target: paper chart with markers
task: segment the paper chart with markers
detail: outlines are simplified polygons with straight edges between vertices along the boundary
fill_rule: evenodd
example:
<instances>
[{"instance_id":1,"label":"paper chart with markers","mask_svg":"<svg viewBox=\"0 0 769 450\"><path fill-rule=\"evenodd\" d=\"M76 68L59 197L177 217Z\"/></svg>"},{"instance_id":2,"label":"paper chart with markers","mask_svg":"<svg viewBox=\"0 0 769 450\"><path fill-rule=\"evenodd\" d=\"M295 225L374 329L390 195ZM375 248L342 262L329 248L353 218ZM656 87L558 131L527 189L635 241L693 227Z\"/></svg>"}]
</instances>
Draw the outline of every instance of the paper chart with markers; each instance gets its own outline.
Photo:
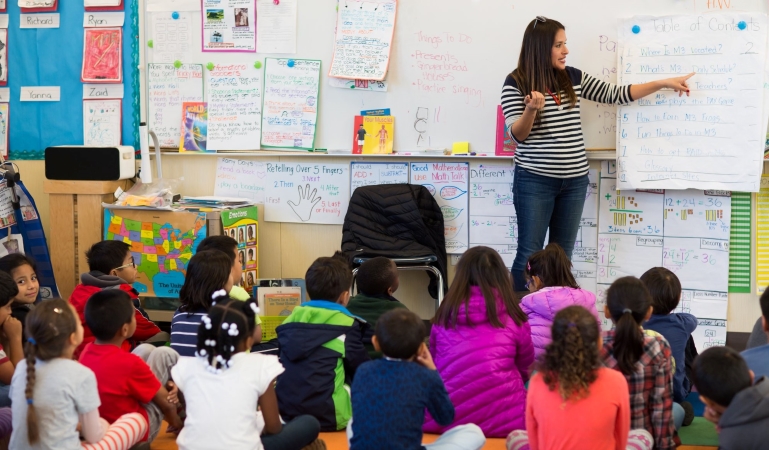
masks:
<instances>
[{"instance_id":1,"label":"paper chart with markers","mask_svg":"<svg viewBox=\"0 0 769 450\"><path fill-rule=\"evenodd\" d=\"M446 243L447 254L460 254L467 250L469 244L468 223L468 195L469 181L468 177L469 163L465 162L451 163L434 162L430 163L410 163L410 183L425 186L434 197L444 216L444 231Z\"/></svg>"},{"instance_id":2,"label":"paper chart with markers","mask_svg":"<svg viewBox=\"0 0 769 450\"><path fill-rule=\"evenodd\" d=\"M266 175L264 196L265 210L265 221L279 222L330 224L343 224L349 204L350 194L350 163L311 163L287 162L265 162Z\"/></svg>"},{"instance_id":3,"label":"paper chart with markers","mask_svg":"<svg viewBox=\"0 0 769 450\"><path fill-rule=\"evenodd\" d=\"M599 225L597 259L597 307L602 310L606 300L605 293L612 282L623 276L640 276L649 268L661 266L673 271L680 279L684 291L678 311L693 313L702 324L693 334L699 352L713 345L724 345L726 336L729 257L729 243L731 227L731 195L730 191L672 190L617 190L617 170L615 161L602 162L599 202ZM604 329L611 326L604 320Z\"/></svg>"},{"instance_id":4,"label":"paper chart with markers","mask_svg":"<svg viewBox=\"0 0 769 450\"><path fill-rule=\"evenodd\" d=\"M352 161L350 174L351 195L358 187L374 185L397 184L405 184L409 183L409 172L408 163L383 163L361 162Z\"/></svg>"}]
</instances>

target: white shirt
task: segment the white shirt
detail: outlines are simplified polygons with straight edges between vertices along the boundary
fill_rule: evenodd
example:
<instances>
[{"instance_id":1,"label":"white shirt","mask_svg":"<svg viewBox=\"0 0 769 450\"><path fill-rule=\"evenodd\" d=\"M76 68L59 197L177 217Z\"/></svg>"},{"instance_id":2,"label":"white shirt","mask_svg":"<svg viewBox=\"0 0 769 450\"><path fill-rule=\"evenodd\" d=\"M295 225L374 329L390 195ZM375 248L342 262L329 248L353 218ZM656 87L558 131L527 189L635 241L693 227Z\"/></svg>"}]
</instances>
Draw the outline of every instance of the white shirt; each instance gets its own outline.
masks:
<instances>
[{"instance_id":1,"label":"white shirt","mask_svg":"<svg viewBox=\"0 0 769 450\"><path fill-rule=\"evenodd\" d=\"M172 377L185 397L187 418L184 427L178 437L177 443L180 450L208 449L217 448L232 450L262 450L260 436L264 427L264 422L261 413L257 411L258 398L265 393L271 382L285 370L276 356L240 352L232 357L229 368L217 375L207 370L207 360L197 357L181 357L171 371Z\"/></svg>"}]
</instances>

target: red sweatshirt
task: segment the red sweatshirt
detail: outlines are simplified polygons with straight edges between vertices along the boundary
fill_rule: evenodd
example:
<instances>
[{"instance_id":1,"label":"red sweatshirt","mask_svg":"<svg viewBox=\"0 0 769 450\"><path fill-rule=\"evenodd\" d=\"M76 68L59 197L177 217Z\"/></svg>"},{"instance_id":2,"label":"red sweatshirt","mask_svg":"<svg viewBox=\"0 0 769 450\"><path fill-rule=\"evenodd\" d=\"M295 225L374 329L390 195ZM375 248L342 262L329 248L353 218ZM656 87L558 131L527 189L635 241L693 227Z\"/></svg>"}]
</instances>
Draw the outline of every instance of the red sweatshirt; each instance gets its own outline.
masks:
<instances>
[{"instance_id":1,"label":"red sweatshirt","mask_svg":"<svg viewBox=\"0 0 769 450\"><path fill-rule=\"evenodd\" d=\"M81 283L74 290L68 301L75 307L84 328L84 339L80 346L75 350L74 358L78 359L82 351L87 344L96 340L86 323L84 314L87 301L94 293L110 288L123 290L128 293L132 300L138 299L138 294L132 287L119 277L104 274L97 271L81 274ZM161 332L162 331L137 308L135 312L137 327L132 338L123 342L122 348L129 352L138 344Z\"/></svg>"}]
</instances>

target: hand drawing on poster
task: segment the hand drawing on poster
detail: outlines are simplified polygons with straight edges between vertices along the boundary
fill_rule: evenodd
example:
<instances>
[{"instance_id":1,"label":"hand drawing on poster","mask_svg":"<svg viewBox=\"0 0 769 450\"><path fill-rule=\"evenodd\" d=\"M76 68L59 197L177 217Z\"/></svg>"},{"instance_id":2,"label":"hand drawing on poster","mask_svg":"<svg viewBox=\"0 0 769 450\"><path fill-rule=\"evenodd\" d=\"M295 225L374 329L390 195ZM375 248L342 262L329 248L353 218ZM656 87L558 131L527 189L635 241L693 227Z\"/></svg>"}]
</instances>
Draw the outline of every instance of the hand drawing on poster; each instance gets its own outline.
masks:
<instances>
[{"instance_id":1,"label":"hand drawing on poster","mask_svg":"<svg viewBox=\"0 0 769 450\"><path fill-rule=\"evenodd\" d=\"M187 102L203 102L203 66L198 64L182 64L178 69L172 64L149 64L147 75L148 93L147 98L148 104L148 120L149 128L157 135L161 148L179 148L180 125L182 120L182 103Z\"/></svg>"},{"instance_id":2,"label":"hand drawing on poster","mask_svg":"<svg viewBox=\"0 0 769 450\"><path fill-rule=\"evenodd\" d=\"M266 169L265 163L259 161L241 160L229 158L218 158L216 172L216 178L214 188L214 195L221 197L235 197L246 198L252 200L258 204L263 204L264 200Z\"/></svg>"},{"instance_id":3,"label":"hand drawing on poster","mask_svg":"<svg viewBox=\"0 0 769 450\"><path fill-rule=\"evenodd\" d=\"M118 99L114 100L87 100L83 101L83 123L84 145L89 146L103 147L120 145L122 133L122 101Z\"/></svg>"},{"instance_id":4,"label":"hand drawing on poster","mask_svg":"<svg viewBox=\"0 0 769 450\"><path fill-rule=\"evenodd\" d=\"M254 0L203 0L202 19L203 36L202 51L242 52L256 52L256 35L255 31L256 21L256 12Z\"/></svg>"},{"instance_id":5,"label":"hand drawing on poster","mask_svg":"<svg viewBox=\"0 0 769 450\"><path fill-rule=\"evenodd\" d=\"M277 2L273 0L257 0L257 53L274 53L291 54L296 53L297 25L297 0L284 0Z\"/></svg>"},{"instance_id":6,"label":"hand drawing on poster","mask_svg":"<svg viewBox=\"0 0 769 450\"><path fill-rule=\"evenodd\" d=\"M268 163L266 165L265 201L265 220L279 222L334 224L343 224L345 213L349 204L350 190L350 164L329 164L293 162Z\"/></svg>"},{"instance_id":7,"label":"hand drawing on poster","mask_svg":"<svg viewBox=\"0 0 769 450\"><path fill-rule=\"evenodd\" d=\"M208 148L219 150L247 150L260 148L261 124L261 101L262 97L261 88L261 70L245 64L235 64L221 65L217 64L208 73L206 90L208 111Z\"/></svg>"},{"instance_id":8,"label":"hand drawing on poster","mask_svg":"<svg viewBox=\"0 0 769 450\"><path fill-rule=\"evenodd\" d=\"M468 175L469 163L439 163L411 163L410 170L410 183L425 186L435 199L440 208L444 218L444 232L447 254L460 254L467 250L469 243L468 220L468 199L469 179Z\"/></svg>"},{"instance_id":9,"label":"hand drawing on poster","mask_svg":"<svg viewBox=\"0 0 769 450\"><path fill-rule=\"evenodd\" d=\"M318 101L321 61L311 60L265 58L264 100L262 114L262 147L268 147L310 150L314 148L314 142L318 109Z\"/></svg>"},{"instance_id":10,"label":"hand drawing on poster","mask_svg":"<svg viewBox=\"0 0 769 450\"><path fill-rule=\"evenodd\" d=\"M86 28L84 35L83 60L81 75L81 81L93 83L122 83L122 28Z\"/></svg>"}]
</instances>

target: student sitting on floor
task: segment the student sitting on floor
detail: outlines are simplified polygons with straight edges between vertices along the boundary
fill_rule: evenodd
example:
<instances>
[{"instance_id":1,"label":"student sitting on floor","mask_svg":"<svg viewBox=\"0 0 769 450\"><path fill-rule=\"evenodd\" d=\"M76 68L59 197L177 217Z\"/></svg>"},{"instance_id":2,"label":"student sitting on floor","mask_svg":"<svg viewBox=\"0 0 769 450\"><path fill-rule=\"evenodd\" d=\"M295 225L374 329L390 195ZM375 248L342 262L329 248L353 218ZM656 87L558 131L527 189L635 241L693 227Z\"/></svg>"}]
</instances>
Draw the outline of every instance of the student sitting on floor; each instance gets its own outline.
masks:
<instances>
[{"instance_id":1,"label":"student sitting on floor","mask_svg":"<svg viewBox=\"0 0 769 450\"><path fill-rule=\"evenodd\" d=\"M142 344L131 353L124 352L121 347L124 340L130 338L136 327L134 308L127 293L120 290L105 290L94 294L86 304L85 314L87 325L96 338L95 342L87 345L81 354L79 361L95 373L101 403L99 416L112 423L127 413L140 413L149 424L148 434L143 437L142 441L152 442L157 436L164 417L173 429L180 429L182 425L175 405L169 402L168 382L171 369L176 363L180 356L169 347L156 347L150 344ZM172 399L177 396L174 391Z\"/></svg>"},{"instance_id":2,"label":"student sitting on floor","mask_svg":"<svg viewBox=\"0 0 769 450\"><path fill-rule=\"evenodd\" d=\"M663 336L653 331L645 332L640 326L652 314L652 304L650 295L641 281L634 277L623 277L615 281L608 290L606 296L605 316L615 324L614 329L604 333L601 356L606 366L617 370L624 375L628 383L631 417L631 429L646 429L654 438L655 448L661 450L676 449L675 430L683 420L683 409L677 405L680 413L674 414L672 395L673 370L671 348ZM674 415L677 415L679 422L674 424Z\"/></svg>"},{"instance_id":3,"label":"student sitting on floor","mask_svg":"<svg viewBox=\"0 0 769 450\"><path fill-rule=\"evenodd\" d=\"M73 360L73 353L83 339L84 331L74 307L60 299L50 299L38 305L27 317L27 344L25 349L26 359L20 362L12 380L11 391L13 418L13 429L10 445L11 449L48 449L67 450L100 449L128 450L147 434L147 422L141 414L135 413L124 415L110 425L99 416L100 399L94 372ZM77 428L86 441L81 443Z\"/></svg>"},{"instance_id":4,"label":"student sitting on floor","mask_svg":"<svg viewBox=\"0 0 769 450\"><path fill-rule=\"evenodd\" d=\"M555 315L552 328L552 343L548 346L538 372L532 378L528 388L526 411L526 431L518 430L512 432L507 439L507 450L521 450L527 445L536 450L592 450L651 449L654 442L652 436L645 430L630 430L630 413L628 383L620 372L602 366L598 352L602 345L600 327L592 313L580 306L568 306Z\"/></svg>"},{"instance_id":5,"label":"student sitting on floor","mask_svg":"<svg viewBox=\"0 0 769 450\"><path fill-rule=\"evenodd\" d=\"M22 323L12 316L12 301L18 294L18 288L11 276L4 272L0 272L0 406L5 407L11 406L9 391L15 368L24 357L22 342Z\"/></svg>"},{"instance_id":6,"label":"student sitting on floor","mask_svg":"<svg viewBox=\"0 0 769 450\"><path fill-rule=\"evenodd\" d=\"M351 313L364 319L370 325L366 329L363 339L364 344L371 358L381 358L381 353L374 350L372 343L372 339L374 332L373 326L381 315L388 311L398 308L407 308L392 296L399 287L399 278L398 271L394 262L386 257L376 257L366 261L360 265L356 278L356 282L359 293L350 299L347 308Z\"/></svg>"},{"instance_id":7,"label":"student sitting on floor","mask_svg":"<svg viewBox=\"0 0 769 450\"><path fill-rule=\"evenodd\" d=\"M473 423L479 426L486 437L506 437L512 430L525 428L526 392L524 384L529 380L529 369L535 358L528 319L518 305L511 283L509 270L497 252L489 247L478 246L467 250L459 260L453 282L443 302L436 313L430 337L430 346L437 367L456 410L455 420L448 426L441 426L435 418L428 417L423 430L432 433L443 432L455 424Z\"/></svg>"},{"instance_id":8,"label":"student sitting on floor","mask_svg":"<svg viewBox=\"0 0 769 450\"><path fill-rule=\"evenodd\" d=\"M181 356L194 356L197 348L197 333L201 318L205 316L211 306L214 293L224 291L219 297L226 297L233 285L231 274L232 263L230 258L222 252L217 250L206 250L197 252L190 260L188 265L184 283L180 291L180 305L175 312L171 324L171 347Z\"/></svg>"},{"instance_id":9,"label":"student sitting on floor","mask_svg":"<svg viewBox=\"0 0 769 450\"><path fill-rule=\"evenodd\" d=\"M757 347L750 348L742 352L742 356L746 362L749 368L754 373L756 380L769 375L769 344L765 344ZM760 305L762 313L761 324L763 330L765 334L769 335L769 288L760 296Z\"/></svg>"},{"instance_id":10,"label":"student sitting on floor","mask_svg":"<svg viewBox=\"0 0 769 450\"><path fill-rule=\"evenodd\" d=\"M27 315L37 301L39 296L39 282L36 274L37 270L35 261L31 258L21 253L13 253L0 258L0 270L9 274L18 286L18 293L12 303L12 311L11 316L17 319L21 322L23 329L25 321Z\"/></svg>"},{"instance_id":11,"label":"student sitting on floor","mask_svg":"<svg viewBox=\"0 0 769 450\"><path fill-rule=\"evenodd\" d=\"M314 415L320 422L322 431L344 430L351 416L351 406L348 388L359 366L370 359L363 344L362 338L366 324L364 320L353 315L345 307L349 301L352 276L349 265L343 258L335 256L317 258L307 271L305 277L306 289L311 301L295 307L290 316L276 329L280 346L280 360L286 371L278 377L276 389L282 418L288 420L306 414Z\"/></svg>"},{"instance_id":12,"label":"student sitting on floor","mask_svg":"<svg viewBox=\"0 0 769 450\"><path fill-rule=\"evenodd\" d=\"M198 245L196 252L211 250L218 250L226 254L232 260L231 277L233 281L233 285L228 294L230 298L245 301L253 296L238 284L242 277L243 267L242 254L238 250L238 242L234 239L225 235L216 235L204 238ZM256 314L256 320L257 328L254 337L254 344L259 344L262 339L261 319Z\"/></svg>"},{"instance_id":13,"label":"student sitting on floor","mask_svg":"<svg viewBox=\"0 0 769 450\"><path fill-rule=\"evenodd\" d=\"M711 347L699 355L695 360L693 370L693 381L700 398L706 406L704 417L717 425L719 429L719 450L766 450L769 425L769 382L765 377L760 379L753 386L754 376L743 358L733 349L726 347Z\"/></svg>"},{"instance_id":14,"label":"student sitting on floor","mask_svg":"<svg viewBox=\"0 0 769 450\"><path fill-rule=\"evenodd\" d=\"M539 359L544 353L550 341L551 326L556 313L567 306L578 305L587 309L600 321L595 305L595 295L591 292L580 288L571 271L572 265L564 250L556 243L547 244L546 249L533 253L528 261L524 274L527 281L527 287L531 293L523 298L521 302L521 308L528 317L531 330L535 358Z\"/></svg>"},{"instance_id":15,"label":"student sitting on floor","mask_svg":"<svg viewBox=\"0 0 769 450\"><path fill-rule=\"evenodd\" d=\"M470 450L479 450L485 445L485 438L481 429L473 424L459 425L448 430L434 443L421 446L424 411L428 411L438 424L447 425L454 421L454 407L433 361L430 352L425 344L426 331L422 321L415 313L402 309L386 312L377 322L373 344L377 350L382 352L384 358L361 365L352 386L352 396L354 416L347 428L351 450L452 448Z\"/></svg>"},{"instance_id":16,"label":"student sitting on floor","mask_svg":"<svg viewBox=\"0 0 769 450\"><path fill-rule=\"evenodd\" d=\"M313 449L326 449L322 441L316 441L320 427L318 420L308 415L297 417L282 426L274 388L275 378L285 370L275 356L245 353L252 346L255 335L255 315L258 309L253 299L243 302L228 298L223 291L220 298L215 300L208 313L202 317L197 336L197 358L181 358L171 372L187 404L187 420L176 442L181 450L208 449L249 450L299 450L315 442Z\"/></svg>"},{"instance_id":17,"label":"student sitting on floor","mask_svg":"<svg viewBox=\"0 0 769 450\"><path fill-rule=\"evenodd\" d=\"M160 330L148 317L145 312L141 310L138 298L138 293L132 286L137 274L136 265L128 244L121 241L112 240L97 242L86 252L86 256L90 271L81 275L81 284L77 285L68 301L76 308L81 324L85 322L84 312L88 299L94 294L104 289L117 289L127 292L132 300L134 307L137 327L135 332L131 338L123 342L122 347L125 351L130 351L142 342L168 341L168 334ZM86 324L84 340L75 353L76 360L85 346L96 339Z\"/></svg>"},{"instance_id":18,"label":"student sitting on floor","mask_svg":"<svg viewBox=\"0 0 769 450\"><path fill-rule=\"evenodd\" d=\"M653 310L652 316L642 326L647 330L651 330L659 333L669 342L674 360L674 370L673 399L685 412L685 416L681 422L675 420L679 429L679 423L687 427L692 421L694 416L692 405L684 400L691 391L691 383L686 374L686 348L692 332L697 328L698 322L696 317L691 314L672 312L677 308L681 298L681 285L677 276L668 269L661 267L655 267L645 272L640 278L651 294ZM678 415L680 410L677 406L674 413Z\"/></svg>"}]
</instances>

